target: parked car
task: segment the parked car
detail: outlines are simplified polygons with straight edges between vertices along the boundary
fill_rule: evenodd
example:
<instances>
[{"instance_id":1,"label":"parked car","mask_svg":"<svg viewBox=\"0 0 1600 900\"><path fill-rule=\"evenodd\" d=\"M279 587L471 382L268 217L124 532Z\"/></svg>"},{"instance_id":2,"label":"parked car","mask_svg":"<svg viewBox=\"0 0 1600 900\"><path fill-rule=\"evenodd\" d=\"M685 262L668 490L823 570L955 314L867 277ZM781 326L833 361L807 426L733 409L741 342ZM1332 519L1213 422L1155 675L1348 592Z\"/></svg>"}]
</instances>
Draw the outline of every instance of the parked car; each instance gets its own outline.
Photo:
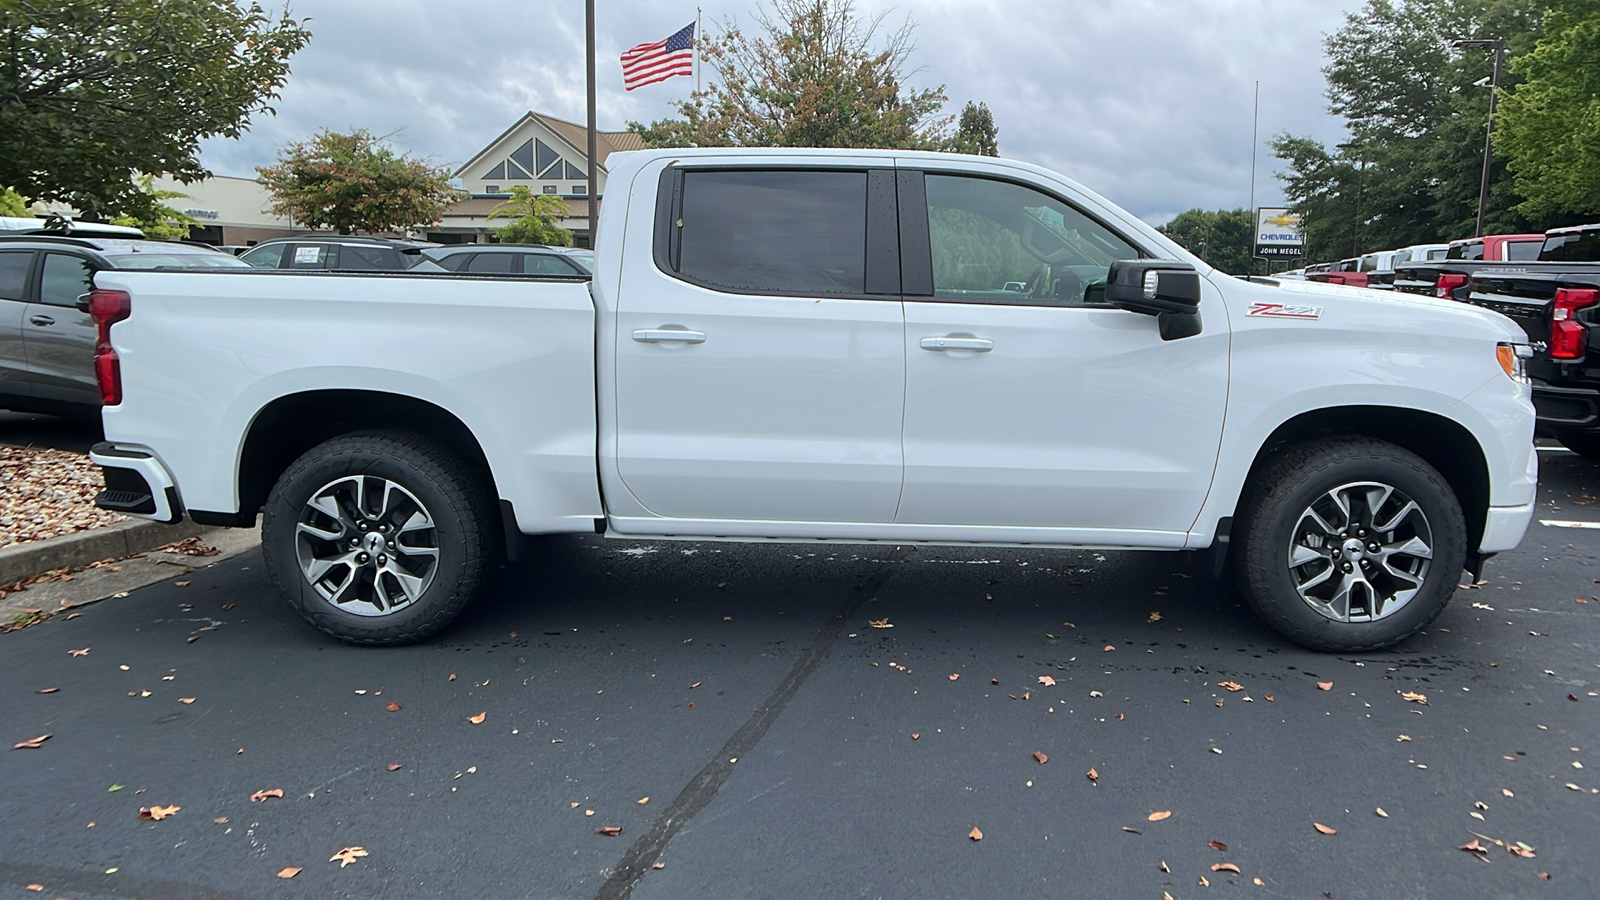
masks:
<instances>
[{"instance_id":1,"label":"parked car","mask_svg":"<svg viewBox=\"0 0 1600 900\"><path fill-rule=\"evenodd\" d=\"M151 269L161 267L218 267L249 268L238 260L207 248L145 240L68 238L0 233L0 409L70 415L97 414L102 399L92 364L97 340L95 323L78 302L91 288L95 272L111 269Z\"/></svg>"},{"instance_id":2,"label":"parked car","mask_svg":"<svg viewBox=\"0 0 1600 900\"><path fill-rule=\"evenodd\" d=\"M1360 287L1368 287L1368 274L1361 270L1361 257L1354 257L1330 264L1327 269L1316 272L1308 271L1307 280L1315 282Z\"/></svg>"},{"instance_id":3,"label":"parked car","mask_svg":"<svg viewBox=\"0 0 1600 900\"><path fill-rule=\"evenodd\" d=\"M423 251L424 260L414 267L414 271L444 271L472 274L517 274L589 277L592 273L592 256L585 259L585 251L531 244L460 244L432 247Z\"/></svg>"},{"instance_id":4,"label":"parked car","mask_svg":"<svg viewBox=\"0 0 1600 900\"><path fill-rule=\"evenodd\" d=\"M1591 261L1600 260L1600 223L1553 229L1547 232L1539 253L1538 259L1542 261Z\"/></svg>"},{"instance_id":5,"label":"parked car","mask_svg":"<svg viewBox=\"0 0 1600 900\"><path fill-rule=\"evenodd\" d=\"M1499 239L1512 237L1525 238L1529 236L1493 236L1481 239L1488 248L1489 258L1471 259L1462 257L1477 252L1464 241L1452 242L1451 251L1458 257L1422 262L1401 264L1396 267L1395 284L1397 290L1461 301L1466 300L1470 282L1477 273L1493 271L1535 271L1547 273L1566 272L1572 263L1600 262L1600 224L1555 229L1539 237L1538 253L1533 257L1527 257L1528 240L1508 241Z\"/></svg>"},{"instance_id":6,"label":"parked car","mask_svg":"<svg viewBox=\"0 0 1600 900\"><path fill-rule=\"evenodd\" d=\"M144 232L137 227L78 221L58 215L47 218L21 217L0 217L0 234L46 235L84 237L103 237L132 239L145 238Z\"/></svg>"},{"instance_id":7,"label":"parked car","mask_svg":"<svg viewBox=\"0 0 1600 900\"><path fill-rule=\"evenodd\" d=\"M1445 256L1445 260L1522 261L1532 261L1538 259L1545 238L1544 234L1508 234L1504 235L1492 235L1450 242Z\"/></svg>"},{"instance_id":8,"label":"parked car","mask_svg":"<svg viewBox=\"0 0 1600 900\"><path fill-rule=\"evenodd\" d=\"M307 234L263 241L238 256L250 266L261 268L303 270L370 271L406 271L422 260L422 250L439 246L434 243L349 235Z\"/></svg>"},{"instance_id":9,"label":"parked car","mask_svg":"<svg viewBox=\"0 0 1600 900\"><path fill-rule=\"evenodd\" d=\"M1355 652L1397 644L1430 623L1487 555L1517 546L1534 512L1537 468L1529 387L1514 364L1527 336L1505 317L1475 307L1318 284L1237 279L1219 272L1138 218L1062 176L1021 162L932 152L707 148L613 153L594 279L234 272L99 272L90 304L109 339L100 351L106 438L91 454L107 475L99 506L158 520L252 527L260 512L266 568L312 626L354 644L402 644L437 633L470 601L519 534L601 531L615 538L1136 548L1234 553L1244 598L1269 625L1310 648Z\"/></svg>"}]
</instances>

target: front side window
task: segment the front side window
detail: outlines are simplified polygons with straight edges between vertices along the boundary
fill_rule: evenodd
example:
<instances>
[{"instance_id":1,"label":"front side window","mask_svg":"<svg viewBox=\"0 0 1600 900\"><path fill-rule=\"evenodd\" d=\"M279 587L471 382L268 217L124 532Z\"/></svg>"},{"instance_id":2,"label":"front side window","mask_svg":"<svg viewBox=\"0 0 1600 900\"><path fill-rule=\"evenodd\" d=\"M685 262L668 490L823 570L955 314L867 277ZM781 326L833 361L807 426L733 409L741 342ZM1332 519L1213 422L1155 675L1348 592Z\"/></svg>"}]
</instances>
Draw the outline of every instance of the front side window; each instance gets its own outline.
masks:
<instances>
[{"instance_id":1,"label":"front side window","mask_svg":"<svg viewBox=\"0 0 1600 900\"><path fill-rule=\"evenodd\" d=\"M278 268L281 263L286 244L280 243L270 243L258 246L242 254L239 258L251 266L263 268Z\"/></svg>"},{"instance_id":2,"label":"front side window","mask_svg":"<svg viewBox=\"0 0 1600 900\"><path fill-rule=\"evenodd\" d=\"M866 233L867 175L862 171L774 170L689 170L684 172L676 244L671 255L674 269L682 278L715 289L740 293L816 296L854 296L864 294Z\"/></svg>"},{"instance_id":3,"label":"front side window","mask_svg":"<svg viewBox=\"0 0 1600 900\"><path fill-rule=\"evenodd\" d=\"M74 306L78 297L92 290L92 276L94 269L88 259L74 254L48 253L45 258L40 287L40 299L42 303L65 307Z\"/></svg>"},{"instance_id":4,"label":"front side window","mask_svg":"<svg viewBox=\"0 0 1600 900\"><path fill-rule=\"evenodd\" d=\"M1112 261L1140 258L1143 254L1134 246L1068 204L1030 187L978 177L929 174L925 177L935 297L976 302L1081 306L1090 303L1090 288L1104 284Z\"/></svg>"},{"instance_id":5,"label":"front side window","mask_svg":"<svg viewBox=\"0 0 1600 900\"><path fill-rule=\"evenodd\" d=\"M460 271L481 274L512 274L516 254L504 252L481 252L472 255L470 260Z\"/></svg>"}]
</instances>

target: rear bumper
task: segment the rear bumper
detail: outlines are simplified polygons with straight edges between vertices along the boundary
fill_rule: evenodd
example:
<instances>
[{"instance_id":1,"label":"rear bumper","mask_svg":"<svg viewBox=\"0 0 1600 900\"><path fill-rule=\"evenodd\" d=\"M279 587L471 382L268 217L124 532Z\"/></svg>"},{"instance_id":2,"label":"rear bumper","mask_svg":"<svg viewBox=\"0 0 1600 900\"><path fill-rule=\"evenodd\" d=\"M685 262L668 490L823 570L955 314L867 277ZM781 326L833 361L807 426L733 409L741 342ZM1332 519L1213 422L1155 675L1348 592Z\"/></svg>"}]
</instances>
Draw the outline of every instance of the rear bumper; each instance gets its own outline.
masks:
<instances>
[{"instance_id":1,"label":"rear bumper","mask_svg":"<svg viewBox=\"0 0 1600 900\"><path fill-rule=\"evenodd\" d=\"M1542 425L1581 430L1600 430L1600 389L1557 387L1535 381L1533 385L1532 396L1537 413L1538 423Z\"/></svg>"},{"instance_id":2,"label":"rear bumper","mask_svg":"<svg viewBox=\"0 0 1600 900\"><path fill-rule=\"evenodd\" d=\"M94 505L103 509L170 524L181 521L183 512L174 480L159 460L148 450L133 446L123 447L110 442L102 442L94 445L89 454L92 461L103 468L107 488L96 496Z\"/></svg>"},{"instance_id":3,"label":"rear bumper","mask_svg":"<svg viewBox=\"0 0 1600 900\"><path fill-rule=\"evenodd\" d=\"M1533 517L1534 503L1512 507L1492 507L1488 510L1483 534L1478 551L1483 554L1490 554L1514 549L1521 541Z\"/></svg>"}]
</instances>

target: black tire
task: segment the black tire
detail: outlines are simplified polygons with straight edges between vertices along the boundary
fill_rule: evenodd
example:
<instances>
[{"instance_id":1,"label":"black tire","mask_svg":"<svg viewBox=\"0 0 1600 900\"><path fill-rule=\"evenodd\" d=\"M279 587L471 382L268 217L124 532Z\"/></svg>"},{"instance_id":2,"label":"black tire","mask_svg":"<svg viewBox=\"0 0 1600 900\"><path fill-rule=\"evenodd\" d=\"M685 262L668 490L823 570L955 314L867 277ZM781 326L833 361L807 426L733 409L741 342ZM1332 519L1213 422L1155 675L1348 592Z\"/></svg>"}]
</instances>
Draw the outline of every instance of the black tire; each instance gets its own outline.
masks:
<instances>
[{"instance_id":1,"label":"black tire","mask_svg":"<svg viewBox=\"0 0 1600 900\"><path fill-rule=\"evenodd\" d=\"M418 436L400 432L362 432L337 437L312 448L288 467L274 486L264 507L262 545L267 567L288 601L310 625L343 642L366 645L400 645L420 641L440 631L475 597L493 566L500 542L497 509L487 479L449 450ZM387 483L402 490L381 489L385 511L393 496L397 515L414 524L418 506L432 528L393 527L389 547L396 566L421 560L421 575L407 581L426 581L411 599L395 577L376 568L380 545L366 563L346 562L355 593L365 588L369 601L348 593L349 605L340 606L315 587L302 559L356 549L346 542L377 538L378 520L358 510L351 515L361 531L332 517L318 518L323 508L309 505L315 496L326 506L335 484L347 491ZM302 517L318 529L336 530L342 536L337 542L302 536ZM385 608L386 595L403 594L399 602ZM349 610L368 610L365 616Z\"/></svg>"},{"instance_id":2,"label":"black tire","mask_svg":"<svg viewBox=\"0 0 1600 900\"><path fill-rule=\"evenodd\" d=\"M1571 451L1591 460L1600 461L1600 432L1592 432L1558 430L1554 434L1560 442Z\"/></svg>"},{"instance_id":3,"label":"black tire","mask_svg":"<svg viewBox=\"0 0 1600 900\"><path fill-rule=\"evenodd\" d=\"M1234 535L1238 550L1237 569L1240 590L1251 607L1268 625L1298 644L1318 651L1370 651L1395 645L1414 635L1441 614L1458 587L1466 556L1466 526L1460 503L1444 478L1421 458L1397 445L1365 438L1340 438L1293 446L1277 454L1247 485ZM1320 612L1301 593L1290 560L1309 510L1340 487L1367 482L1391 486L1418 506L1433 555L1420 574L1422 584L1404 603L1392 604L1387 615L1368 589L1366 614L1377 606L1381 617L1361 622L1355 600L1345 602L1346 622ZM1344 578L1339 569L1354 558L1362 566L1383 566L1385 559L1351 554L1347 544L1327 539L1324 544L1334 558L1338 547L1346 547L1342 563L1326 560L1331 577ZM1374 584L1398 584L1383 568L1373 572ZM1395 556L1403 567L1420 565L1414 554ZM1314 562L1299 571L1316 575L1321 562ZM1346 496L1361 496L1362 488Z\"/></svg>"}]
</instances>

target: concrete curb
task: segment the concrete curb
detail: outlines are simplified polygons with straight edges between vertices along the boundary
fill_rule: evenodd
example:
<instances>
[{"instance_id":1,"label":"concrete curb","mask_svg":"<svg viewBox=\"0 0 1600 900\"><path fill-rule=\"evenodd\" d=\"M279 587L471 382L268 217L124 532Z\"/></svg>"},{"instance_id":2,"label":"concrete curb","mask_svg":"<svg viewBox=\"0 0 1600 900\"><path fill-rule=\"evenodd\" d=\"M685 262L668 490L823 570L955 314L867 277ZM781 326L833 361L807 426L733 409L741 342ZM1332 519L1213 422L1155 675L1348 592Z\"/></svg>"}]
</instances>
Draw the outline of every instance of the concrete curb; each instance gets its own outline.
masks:
<instances>
[{"instance_id":1,"label":"concrete curb","mask_svg":"<svg viewBox=\"0 0 1600 900\"><path fill-rule=\"evenodd\" d=\"M47 539L0 547L0 585L8 585L56 569L80 567L104 559L121 558L131 553L145 552L185 538L202 535L215 529L186 521L170 525L144 520L132 520Z\"/></svg>"}]
</instances>

